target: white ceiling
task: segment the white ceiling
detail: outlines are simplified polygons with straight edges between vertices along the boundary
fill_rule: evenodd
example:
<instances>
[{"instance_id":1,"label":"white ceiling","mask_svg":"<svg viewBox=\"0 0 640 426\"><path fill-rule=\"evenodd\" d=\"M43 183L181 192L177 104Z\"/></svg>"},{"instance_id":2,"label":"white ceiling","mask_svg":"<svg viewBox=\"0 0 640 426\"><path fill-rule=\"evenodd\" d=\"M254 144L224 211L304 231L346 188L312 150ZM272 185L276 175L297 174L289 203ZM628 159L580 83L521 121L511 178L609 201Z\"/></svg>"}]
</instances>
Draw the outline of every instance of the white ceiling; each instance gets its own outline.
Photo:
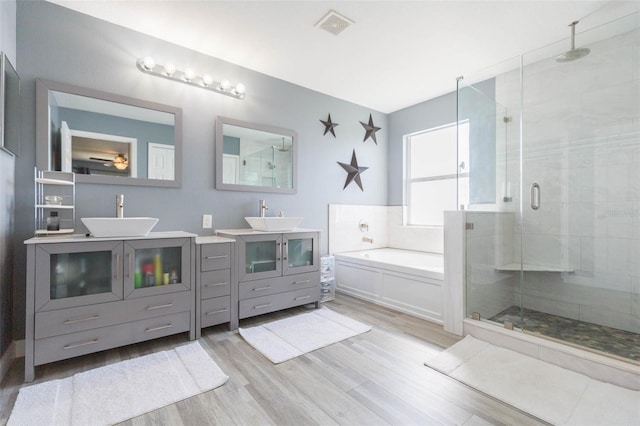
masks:
<instances>
[{"instance_id":1,"label":"white ceiling","mask_svg":"<svg viewBox=\"0 0 640 426\"><path fill-rule=\"evenodd\" d=\"M317 91L379 111L389 113L455 90L456 77L477 71L518 55L563 39L569 48L569 24L576 19L581 21L577 28L578 33L640 9L640 1L584 1L580 0L530 1L521 0L501 1L319 1L111 0L49 0L61 5ZM314 26L331 8L356 22L337 36Z\"/></svg>"}]
</instances>

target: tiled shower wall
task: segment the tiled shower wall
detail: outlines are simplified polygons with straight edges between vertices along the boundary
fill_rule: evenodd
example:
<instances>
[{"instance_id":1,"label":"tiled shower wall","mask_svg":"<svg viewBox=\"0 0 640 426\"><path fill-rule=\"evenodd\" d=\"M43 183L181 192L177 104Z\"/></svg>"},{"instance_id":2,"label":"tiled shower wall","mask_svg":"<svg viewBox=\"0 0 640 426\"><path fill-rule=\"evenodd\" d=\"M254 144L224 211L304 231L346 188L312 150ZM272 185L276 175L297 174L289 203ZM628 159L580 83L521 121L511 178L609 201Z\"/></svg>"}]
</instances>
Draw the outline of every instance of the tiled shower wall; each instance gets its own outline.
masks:
<instances>
[{"instance_id":1,"label":"tiled shower wall","mask_svg":"<svg viewBox=\"0 0 640 426\"><path fill-rule=\"evenodd\" d=\"M552 58L524 66L523 77L523 242L523 263L569 269L573 272L526 272L521 296L524 307L640 333L640 30L636 30L590 45L591 54L574 62L558 63ZM519 172L519 115L521 94L519 70L496 77L496 100L505 106L512 119L506 126L506 146L497 148L507 152L507 177L517 187ZM539 210L529 208L529 186L536 181L541 187L541 206ZM520 261L520 231L514 228L514 261ZM518 191L514 191L514 200L506 209L517 213L520 201ZM520 288L516 286L514 297L520 301Z\"/></svg>"}]
</instances>

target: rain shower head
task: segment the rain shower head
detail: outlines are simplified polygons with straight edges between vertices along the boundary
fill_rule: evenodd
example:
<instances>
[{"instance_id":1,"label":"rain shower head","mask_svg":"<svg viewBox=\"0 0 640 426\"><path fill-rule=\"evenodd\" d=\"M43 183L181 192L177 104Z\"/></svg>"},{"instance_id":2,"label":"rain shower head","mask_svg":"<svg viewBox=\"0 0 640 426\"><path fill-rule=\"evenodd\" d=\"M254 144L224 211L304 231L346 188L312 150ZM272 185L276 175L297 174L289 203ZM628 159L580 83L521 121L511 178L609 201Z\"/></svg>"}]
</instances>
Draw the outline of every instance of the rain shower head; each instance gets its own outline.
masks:
<instances>
[{"instance_id":1,"label":"rain shower head","mask_svg":"<svg viewBox=\"0 0 640 426\"><path fill-rule=\"evenodd\" d=\"M571 30L571 49L561 54L556 57L556 61L561 63L573 61L581 58L588 55L590 53L590 49L586 48L575 48L575 26L580 21L575 21L570 24Z\"/></svg>"}]
</instances>

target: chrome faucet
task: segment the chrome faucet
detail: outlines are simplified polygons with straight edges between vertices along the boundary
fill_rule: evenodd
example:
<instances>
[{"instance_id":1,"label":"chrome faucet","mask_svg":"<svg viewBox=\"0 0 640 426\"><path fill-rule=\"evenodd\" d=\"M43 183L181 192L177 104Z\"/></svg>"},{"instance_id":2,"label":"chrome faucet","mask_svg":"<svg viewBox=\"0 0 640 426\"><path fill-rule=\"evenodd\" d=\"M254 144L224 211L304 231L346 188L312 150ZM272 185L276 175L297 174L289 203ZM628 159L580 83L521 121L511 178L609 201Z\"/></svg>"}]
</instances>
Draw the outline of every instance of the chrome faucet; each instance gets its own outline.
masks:
<instances>
[{"instance_id":1,"label":"chrome faucet","mask_svg":"<svg viewBox=\"0 0 640 426\"><path fill-rule=\"evenodd\" d=\"M116 217L119 218L123 218L124 216L124 194L118 194L116 197Z\"/></svg>"},{"instance_id":2,"label":"chrome faucet","mask_svg":"<svg viewBox=\"0 0 640 426\"><path fill-rule=\"evenodd\" d=\"M259 215L260 217L264 217L266 216L266 212L268 209L267 205L265 200L259 200Z\"/></svg>"}]
</instances>

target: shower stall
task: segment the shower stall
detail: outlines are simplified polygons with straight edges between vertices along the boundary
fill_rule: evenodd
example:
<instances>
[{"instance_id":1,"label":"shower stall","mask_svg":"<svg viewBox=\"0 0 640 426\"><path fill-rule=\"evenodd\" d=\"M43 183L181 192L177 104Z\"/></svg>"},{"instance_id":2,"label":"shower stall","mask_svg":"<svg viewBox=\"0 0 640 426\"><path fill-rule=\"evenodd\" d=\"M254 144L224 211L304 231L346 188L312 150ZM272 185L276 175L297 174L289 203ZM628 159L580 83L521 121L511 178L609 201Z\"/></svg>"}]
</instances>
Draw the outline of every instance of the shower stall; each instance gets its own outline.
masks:
<instances>
[{"instance_id":1,"label":"shower stall","mask_svg":"<svg viewBox=\"0 0 640 426\"><path fill-rule=\"evenodd\" d=\"M469 158L470 168L469 179L460 179L459 194L470 194L468 199L458 199L462 209L466 210L464 295L466 317L522 333L527 333L640 365L640 13L636 13L579 33L575 36L530 52L458 81L458 120L468 134Z\"/></svg>"}]
</instances>

